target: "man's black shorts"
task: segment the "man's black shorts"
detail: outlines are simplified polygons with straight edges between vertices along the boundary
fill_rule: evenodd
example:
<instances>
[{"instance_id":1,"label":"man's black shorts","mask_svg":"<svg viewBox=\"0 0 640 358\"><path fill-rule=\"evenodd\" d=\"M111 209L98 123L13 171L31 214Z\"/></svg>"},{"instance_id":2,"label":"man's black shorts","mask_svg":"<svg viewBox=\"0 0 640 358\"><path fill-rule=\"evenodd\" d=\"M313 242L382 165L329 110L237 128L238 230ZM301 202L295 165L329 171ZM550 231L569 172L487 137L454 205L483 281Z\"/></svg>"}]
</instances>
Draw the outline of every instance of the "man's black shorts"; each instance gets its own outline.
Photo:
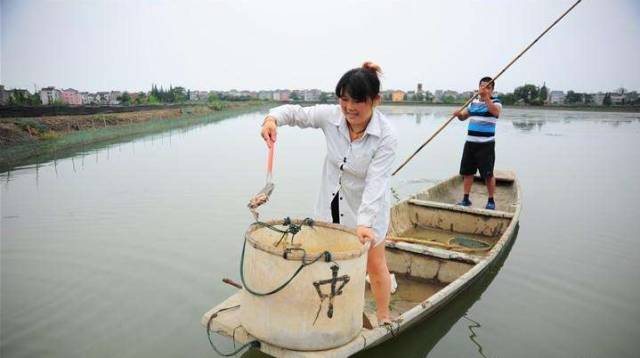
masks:
<instances>
[{"instance_id":1,"label":"man's black shorts","mask_svg":"<svg viewBox=\"0 0 640 358\"><path fill-rule=\"evenodd\" d=\"M465 144L462 157L460 169L460 175L475 175L476 171L479 170L481 177L486 178L492 176L493 174L495 158L495 141L481 143L471 142L467 141Z\"/></svg>"}]
</instances>

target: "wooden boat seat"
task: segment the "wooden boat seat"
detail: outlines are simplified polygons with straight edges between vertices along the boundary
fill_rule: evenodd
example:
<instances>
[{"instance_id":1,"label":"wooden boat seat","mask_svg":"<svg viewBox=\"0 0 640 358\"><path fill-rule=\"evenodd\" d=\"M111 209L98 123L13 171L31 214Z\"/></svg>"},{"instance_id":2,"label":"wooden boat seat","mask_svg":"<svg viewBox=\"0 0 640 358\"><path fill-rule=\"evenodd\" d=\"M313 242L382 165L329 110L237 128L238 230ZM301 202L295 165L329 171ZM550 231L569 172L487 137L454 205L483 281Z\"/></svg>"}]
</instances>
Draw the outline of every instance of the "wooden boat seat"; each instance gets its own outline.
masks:
<instances>
[{"instance_id":1,"label":"wooden boat seat","mask_svg":"<svg viewBox=\"0 0 640 358\"><path fill-rule=\"evenodd\" d=\"M511 213L502 211L482 209L481 208L465 207L453 204L439 202L426 200L414 199L408 199L409 204L425 207L455 211L485 216L510 219L514 217L514 213Z\"/></svg>"},{"instance_id":2,"label":"wooden boat seat","mask_svg":"<svg viewBox=\"0 0 640 358\"><path fill-rule=\"evenodd\" d=\"M385 246L389 248L397 248L406 251L429 256L450 260L454 260L472 264L476 264L482 261L482 257L470 254L450 250L441 248L431 247L426 245L397 241L390 237L389 236L385 242Z\"/></svg>"}]
</instances>

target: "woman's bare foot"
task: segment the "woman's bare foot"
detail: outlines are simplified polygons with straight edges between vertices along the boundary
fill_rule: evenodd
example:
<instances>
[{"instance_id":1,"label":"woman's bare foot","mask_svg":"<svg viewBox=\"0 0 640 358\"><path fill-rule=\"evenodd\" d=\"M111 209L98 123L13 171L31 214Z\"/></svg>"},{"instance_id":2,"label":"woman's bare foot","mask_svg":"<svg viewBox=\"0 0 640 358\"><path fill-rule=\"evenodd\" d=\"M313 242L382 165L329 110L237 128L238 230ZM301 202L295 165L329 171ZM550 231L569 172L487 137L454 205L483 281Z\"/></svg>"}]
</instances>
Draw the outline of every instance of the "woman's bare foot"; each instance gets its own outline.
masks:
<instances>
[{"instance_id":1,"label":"woman's bare foot","mask_svg":"<svg viewBox=\"0 0 640 358\"><path fill-rule=\"evenodd\" d=\"M377 318L378 327L379 326L383 326L388 324L392 324L392 320L389 316L385 316L387 317Z\"/></svg>"}]
</instances>

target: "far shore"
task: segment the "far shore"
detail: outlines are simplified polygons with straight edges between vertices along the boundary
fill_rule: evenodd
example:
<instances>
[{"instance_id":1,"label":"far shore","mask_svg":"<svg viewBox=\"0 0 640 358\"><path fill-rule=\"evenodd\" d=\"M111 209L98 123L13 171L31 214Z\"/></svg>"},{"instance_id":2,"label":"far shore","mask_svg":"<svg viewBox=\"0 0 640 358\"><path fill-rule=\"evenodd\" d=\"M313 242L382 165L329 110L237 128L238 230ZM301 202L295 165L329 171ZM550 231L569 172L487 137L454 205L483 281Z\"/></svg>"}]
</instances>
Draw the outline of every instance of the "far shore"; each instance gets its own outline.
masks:
<instances>
[{"instance_id":1,"label":"far shore","mask_svg":"<svg viewBox=\"0 0 640 358\"><path fill-rule=\"evenodd\" d=\"M504 108L512 109L535 110L547 110L574 111L603 112L621 112L636 113L640 112L640 105L613 106L598 106L576 105L554 105L540 106L518 105L504 105ZM394 102L383 100L380 106L408 106L431 107L460 107L465 103L436 103L412 101ZM298 104L304 106L319 104L337 104L337 102L314 102L290 101L289 104Z\"/></svg>"},{"instance_id":2,"label":"far shore","mask_svg":"<svg viewBox=\"0 0 640 358\"><path fill-rule=\"evenodd\" d=\"M640 112L640 105L618 106L590 106L582 105L578 106L568 105L539 106L517 105L504 105L504 108L512 109L535 110L549 110L572 111L604 112L624 112L635 113ZM454 103L450 104L440 103L433 103L409 101L399 102L389 102L383 101L380 105L387 106L421 106L428 107L432 106L443 107L461 107L464 103Z\"/></svg>"},{"instance_id":3,"label":"far shore","mask_svg":"<svg viewBox=\"0 0 640 358\"><path fill-rule=\"evenodd\" d=\"M130 140L135 138L176 128L182 128L219 120L248 112L274 107L283 104L299 104L305 106L320 104L320 102L305 102L291 101L286 103L267 101L240 101L236 102L218 102L213 105L201 104L189 105L157 106L150 108L137 108L117 113L103 113L72 115L60 115L25 117L0 118L0 173L21 166L47 161L67 155L72 155L87 148ZM630 113L640 113L640 106L505 106L506 109L541 110ZM458 108L463 104L454 104L415 102L383 102L381 106L398 107L409 106Z\"/></svg>"}]
</instances>

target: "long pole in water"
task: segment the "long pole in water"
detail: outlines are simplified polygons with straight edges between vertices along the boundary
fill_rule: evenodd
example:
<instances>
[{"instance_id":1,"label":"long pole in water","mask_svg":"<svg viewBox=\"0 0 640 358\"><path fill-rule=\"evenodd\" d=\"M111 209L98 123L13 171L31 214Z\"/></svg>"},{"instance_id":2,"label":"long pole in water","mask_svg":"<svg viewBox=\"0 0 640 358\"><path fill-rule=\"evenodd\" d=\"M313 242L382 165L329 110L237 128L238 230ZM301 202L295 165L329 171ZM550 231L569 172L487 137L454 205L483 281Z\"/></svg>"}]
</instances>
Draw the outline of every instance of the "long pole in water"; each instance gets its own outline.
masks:
<instances>
[{"instance_id":1,"label":"long pole in water","mask_svg":"<svg viewBox=\"0 0 640 358\"><path fill-rule=\"evenodd\" d=\"M489 86L495 81L522 56L541 38L554 26L571 11L583 0L578 0L556 20L529 45L512 60L488 83L484 86ZM432 136L428 139L409 157L392 173L392 176L396 174L416 155L448 125L456 116L452 115ZM480 91L476 91L472 97L470 98L460 107L458 111L464 110L478 95Z\"/></svg>"}]
</instances>

